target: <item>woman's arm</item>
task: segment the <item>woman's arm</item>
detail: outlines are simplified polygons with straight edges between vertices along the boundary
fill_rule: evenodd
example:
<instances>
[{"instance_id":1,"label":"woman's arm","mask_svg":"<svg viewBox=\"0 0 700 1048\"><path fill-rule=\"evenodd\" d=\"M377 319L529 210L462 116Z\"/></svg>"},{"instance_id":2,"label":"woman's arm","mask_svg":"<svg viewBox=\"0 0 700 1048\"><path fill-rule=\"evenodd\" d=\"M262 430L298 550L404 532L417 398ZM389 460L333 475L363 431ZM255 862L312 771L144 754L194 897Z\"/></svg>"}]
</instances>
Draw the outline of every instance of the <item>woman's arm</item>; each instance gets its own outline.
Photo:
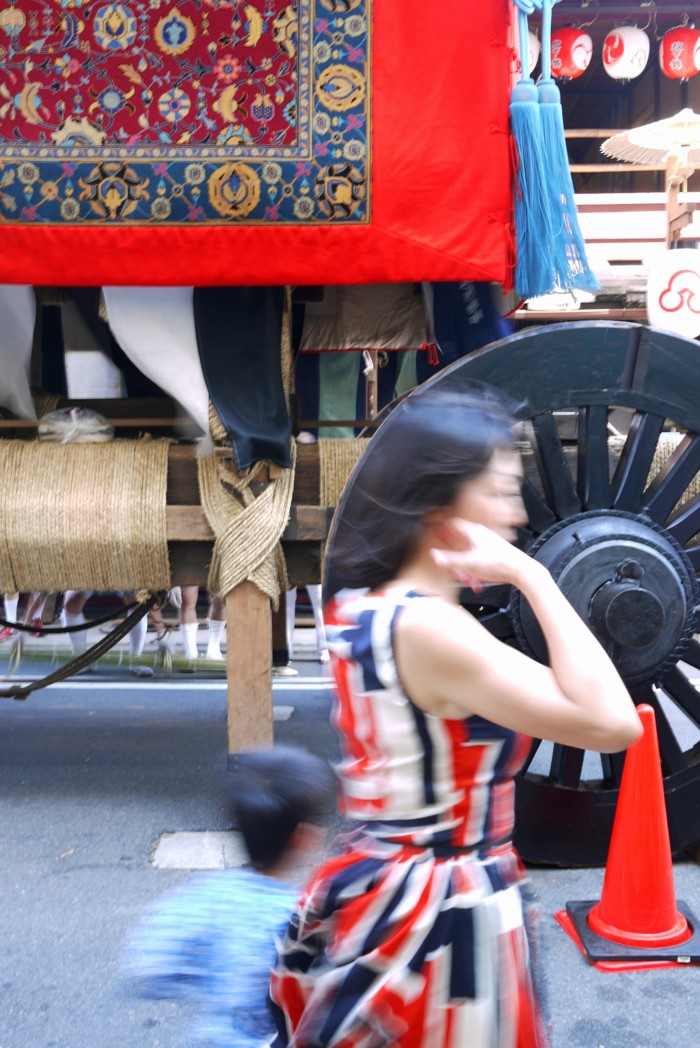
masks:
<instances>
[{"instance_id":1,"label":"woman's arm","mask_svg":"<svg viewBox=\"0 0 700 1048\"><path fill-rule=\"evenodd\" d=\"M563 744L605 752L616 752L632 744L641 734L641 725L629 694L608 655L556 585L547 569L485 528L459 522L466 549L434 552L436 561L460 580L505 583L515 586L528 601L546 639L550 665L545 666L497 640L468 612L443 600L430 598L411 601L398 619L395 636L397 669L409 695L420 707L439 716L454 717L475 713L521 732Z\"/></svg>"}]
</instances>

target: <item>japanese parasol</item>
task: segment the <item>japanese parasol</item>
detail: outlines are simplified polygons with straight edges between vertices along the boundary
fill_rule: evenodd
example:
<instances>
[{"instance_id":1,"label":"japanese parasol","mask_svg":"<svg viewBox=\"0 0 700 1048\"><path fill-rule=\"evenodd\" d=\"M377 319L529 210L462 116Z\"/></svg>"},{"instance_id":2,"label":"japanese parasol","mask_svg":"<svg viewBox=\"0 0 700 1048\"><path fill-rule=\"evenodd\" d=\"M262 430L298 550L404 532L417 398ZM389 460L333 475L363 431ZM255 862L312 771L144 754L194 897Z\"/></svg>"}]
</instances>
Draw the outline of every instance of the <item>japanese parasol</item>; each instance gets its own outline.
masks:
<instances>
[{"instance_id":1,"label":"japanese parasol","mask_svg":"<svg viewBox=\"0 0 700 1048\"><path fill-rule=\"evenodd\" d=\"M683 165L692 166L700 166L700 116L687 107L674 116L630 129L619 133L604 141L601 146L601 152L607 156L632 163L647 164L667 164L671 158L679 158Z\"/></svg>"}]
</instances>

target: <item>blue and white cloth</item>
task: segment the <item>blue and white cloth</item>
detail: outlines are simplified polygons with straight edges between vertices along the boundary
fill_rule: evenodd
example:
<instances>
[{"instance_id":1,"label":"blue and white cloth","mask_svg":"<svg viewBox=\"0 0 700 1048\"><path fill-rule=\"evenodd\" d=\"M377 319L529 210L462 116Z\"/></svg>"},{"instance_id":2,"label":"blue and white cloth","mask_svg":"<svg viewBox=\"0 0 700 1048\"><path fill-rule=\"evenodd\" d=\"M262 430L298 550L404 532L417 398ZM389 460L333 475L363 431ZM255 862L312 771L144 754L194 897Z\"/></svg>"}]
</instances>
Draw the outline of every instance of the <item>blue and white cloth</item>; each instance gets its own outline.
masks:
<instances>
[{"instance_id":1,"label":"blue and white cloth","mask_svg":"<svg viewBox=\"0 0 700 1048\"><path fill-rule=\"evenodd\" d=\"M180 998L198 1003L200 1015L194 1036L212 1045L240 1048L260 1048L271 1040L274 1026L267 1001L270 971L275 959L276 937L283 930L298 894L298 886L277 880L250 869L237 869L201 874L156 902L132 931L125 946L123 968L131 988L141 996L156 998Z\"/></svg>"}]
</instances>

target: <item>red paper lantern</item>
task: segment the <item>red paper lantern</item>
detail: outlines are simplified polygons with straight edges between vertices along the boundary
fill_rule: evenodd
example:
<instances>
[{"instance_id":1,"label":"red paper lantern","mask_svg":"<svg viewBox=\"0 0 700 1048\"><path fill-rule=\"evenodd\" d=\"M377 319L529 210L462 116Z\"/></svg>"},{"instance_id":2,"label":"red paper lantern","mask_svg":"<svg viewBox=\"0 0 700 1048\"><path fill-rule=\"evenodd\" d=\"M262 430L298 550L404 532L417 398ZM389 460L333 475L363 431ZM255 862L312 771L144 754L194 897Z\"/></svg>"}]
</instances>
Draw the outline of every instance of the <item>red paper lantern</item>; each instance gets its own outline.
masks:
<instances>
[{"instance_id":1,"label":"red paper lantern","mask_svg":"<svg viewBox=\"0 0 700 1048\"><path fill-rule=\"evenodd\" d=\"M700 33L693 25L676 26L662 37L659 53L661 69L667 77L674 79L685 80L697 74L700 70Z\"/></svg>"},{"instance_id":2,"label":"red paper lantern","mask_svg":"<svg viewBox=\"0 0 700 1048\"><path fill-rule=\"evenodd\" d=\"M591 59L593 46L592 38L580 28L571 26L558 29L551 35L551 71L553 76L559 79L571 79L579 77L587 69Z\"/></svg>"}]
</instances>

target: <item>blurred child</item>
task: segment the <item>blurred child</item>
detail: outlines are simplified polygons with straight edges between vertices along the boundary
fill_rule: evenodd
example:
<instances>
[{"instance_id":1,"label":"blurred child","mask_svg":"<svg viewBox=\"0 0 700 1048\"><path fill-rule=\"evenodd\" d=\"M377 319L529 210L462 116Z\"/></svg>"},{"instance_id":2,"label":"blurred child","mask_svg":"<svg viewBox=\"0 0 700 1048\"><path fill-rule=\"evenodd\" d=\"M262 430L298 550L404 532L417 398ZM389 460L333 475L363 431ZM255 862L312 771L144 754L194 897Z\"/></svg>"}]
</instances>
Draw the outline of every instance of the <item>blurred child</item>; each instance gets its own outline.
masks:
<instances>
[{"instance_id":1,"label":"blurred child","mask_svg":"<svg viewBox=\"0 0 700 1048\"><path fill-rule=\"evenodd\" d=\"M298 894L297 869L312 860L323 833L318 824L331 803L332 779L327 762L301 749L283 745L237 755L230 786L231 809L247 851L252 867L201 874L166 896L147 913L128 938L123 967L136 992L145 997L195 999L201 1007L201 1020L194 1034L213 1045L258 1048L269 1043L275 1031L267 1000L270 971L275 958L276 934L282 932Z\"/></svg>"}]
</instances>

